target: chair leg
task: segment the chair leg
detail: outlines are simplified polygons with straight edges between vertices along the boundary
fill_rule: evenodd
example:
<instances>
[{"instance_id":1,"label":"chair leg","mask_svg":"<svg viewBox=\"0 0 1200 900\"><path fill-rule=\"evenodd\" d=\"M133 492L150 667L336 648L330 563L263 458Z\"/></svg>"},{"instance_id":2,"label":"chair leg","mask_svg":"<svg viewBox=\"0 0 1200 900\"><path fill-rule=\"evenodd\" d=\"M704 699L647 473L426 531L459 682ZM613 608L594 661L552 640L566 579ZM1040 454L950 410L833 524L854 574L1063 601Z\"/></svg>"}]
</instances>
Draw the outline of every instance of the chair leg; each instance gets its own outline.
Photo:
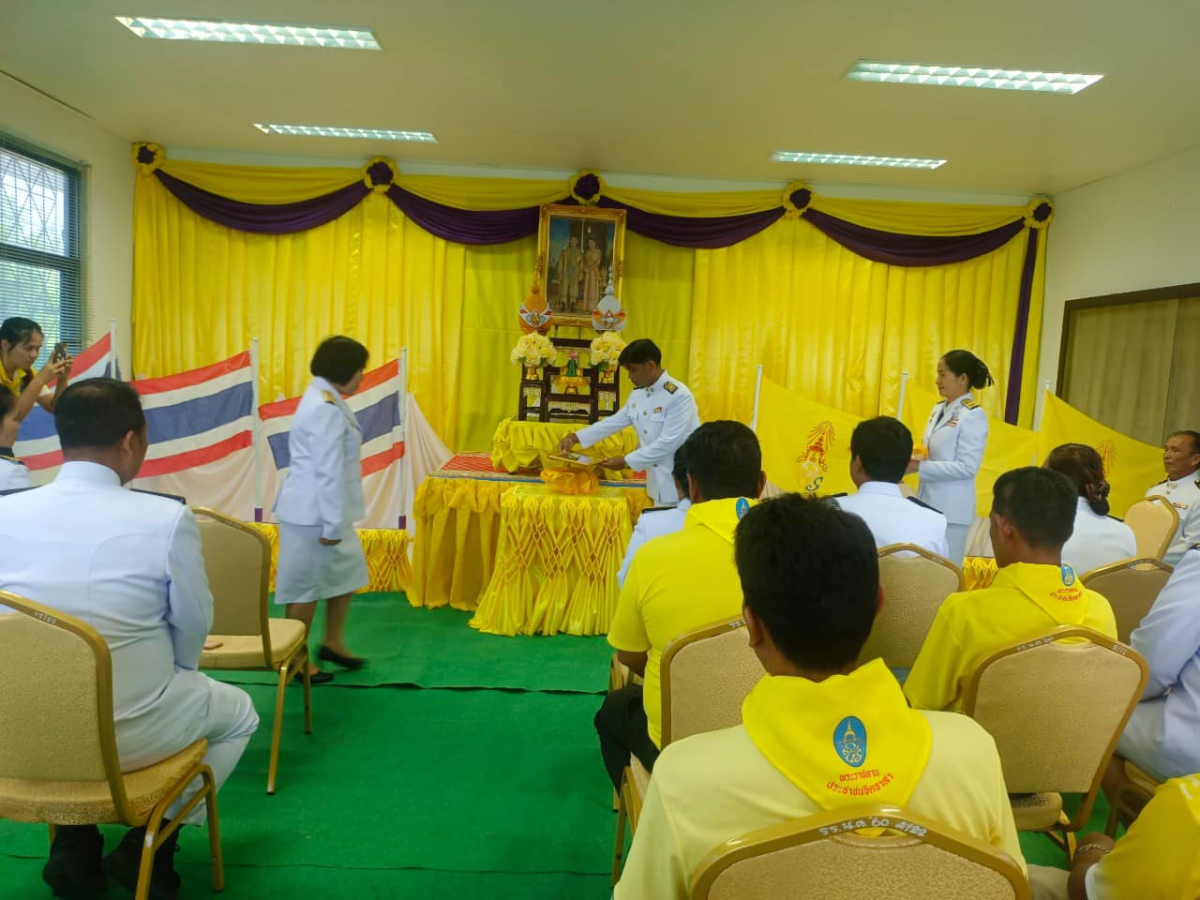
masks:
<instances>
[{"instance_id":1,"label":"chair leg","mask_svg":"<svg viewBox=\"0 0 1200 900\"><path fill-rule=\"evenodd\" d=\"M222 852L217 804L217 789L210 770L206 768L202 775L205 781L207 793L205 798L207 822L213 873L213 892L221 892L224 888L223 856Z\"/></svg>"},{"instance_id":2,"label":"chair leg","mask_svg":"<svg viewBox=\"0 0 1200 900\"><path fill-rule=\"evenodd\" d=\"M275 793L280 747L285 693L288 681L288 664L284 663L279 669L277 690L270 755L267 792L270 796Z\"/></svg>"},{"instance_id":3,"label":"chair leg","mask_svg":"<svg viewBox=\"0 0 1200 900\"><path fill-rule=\"evenodd\" d=\"M49 840L50 846L52 849L56 835L57 831L55 823L47 823Z\"/></svg>"},{"instance_id":4,"label":"chair leg","mask_svg":"<svg viewBox=\"0 0 1200 900\"><path fill-rule=\"evenodd\" d=\"M311 734L313 729L312 718L311 685L311 678L309 668L309 654L306 646L299 664L302 666L302 677L305 713L305 733Z\"/></svg>"},{"instance_id":5,"label":"chair leg","mask_svg":"<svg viewBox=\"0 0 1200 900\"><path fill-rule=\"evenodd\" d=\"M155 815L147 824L147 828L143 844L136 890L135 895L135 900L148 900L149 891L152 877L152 866L156 850L157 833L161 822L161 816Z\"/></svg>"},{"instance_id":6,"label":"chair leg","mask_svg":"<svg viewBox=\"0 0 1200 900\"><path fill-rule=\"evenodd\" d=\"M621 876L627 813L624 791L618 791L616 830L611 879L611 884L615 887Z\"/></svg>"}]
</instances>

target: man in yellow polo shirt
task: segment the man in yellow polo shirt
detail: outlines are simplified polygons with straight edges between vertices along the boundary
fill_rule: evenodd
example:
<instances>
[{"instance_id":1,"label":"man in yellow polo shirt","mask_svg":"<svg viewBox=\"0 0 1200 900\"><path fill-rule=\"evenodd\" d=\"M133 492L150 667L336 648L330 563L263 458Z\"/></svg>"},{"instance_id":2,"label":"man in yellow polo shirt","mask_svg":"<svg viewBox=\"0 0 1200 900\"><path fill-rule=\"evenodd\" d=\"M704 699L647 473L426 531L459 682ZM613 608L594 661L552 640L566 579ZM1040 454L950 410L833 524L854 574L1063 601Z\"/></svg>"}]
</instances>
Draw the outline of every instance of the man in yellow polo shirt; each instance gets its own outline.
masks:
<instances>
[{"instance_id":1,"label":"man in yellow polo shirt","mask_svg":"<svg viewBox=\"0 0 1200 900\"><path fill-rule=\"evenodd\" d=\"M990 534L999 571L990 588L953 594L944 601L903 687L914 708L936 710L960 710L965 681L979 657L1004 645L1045 635L1059 626L1085 626L1115 640L1118 632L1111 606L1103 596L1080 585L1072 568L1062 563L1061 550L1073 532L1077 492L1067 477L1049 469L1026 467L1007 472L995 482Z\"/></svg>"},{"instance_id":2,"label":"man in yellow polo shirt","mask_svg":"<svg viewBox=\"0 0 1200 900\"><path fill-rule=\"evenodd\" d=\"M659 756L626 866L615 892L616 900L684 900L700 860L723 842L760 828L863 803L893 804L984 841L1025 867L994 740L979 725L963 715L911 710L894 676L878 658L859 668L857 661L881 604L876 545L864 521L831 505L792 494L765 501L748 512L737 527L735 549L750 643L767 673L743 702L743 725L674 741Z\"/></svg>"},{"instance_id":3,"label":"man in yellow polo shirt","mask_svg":"<svg viewBox=\"0 0 1200 900\"><path fill-rule=\"evenodd\" d=\"M640 548L628 571L607 639L625 665L644 678L644 685L634 685L609 693L595 719L605 766L617 789L632 752L647 768L652 770L661 744L661 701L660 662L663 651L673 639L687 632L741 614L742 596L733 559L733 529L765 485L759 442L751 430L737 421L715 421L700 426L685 442L691 504L682 531L654 538Z\"/></svg>"}]
</instances>

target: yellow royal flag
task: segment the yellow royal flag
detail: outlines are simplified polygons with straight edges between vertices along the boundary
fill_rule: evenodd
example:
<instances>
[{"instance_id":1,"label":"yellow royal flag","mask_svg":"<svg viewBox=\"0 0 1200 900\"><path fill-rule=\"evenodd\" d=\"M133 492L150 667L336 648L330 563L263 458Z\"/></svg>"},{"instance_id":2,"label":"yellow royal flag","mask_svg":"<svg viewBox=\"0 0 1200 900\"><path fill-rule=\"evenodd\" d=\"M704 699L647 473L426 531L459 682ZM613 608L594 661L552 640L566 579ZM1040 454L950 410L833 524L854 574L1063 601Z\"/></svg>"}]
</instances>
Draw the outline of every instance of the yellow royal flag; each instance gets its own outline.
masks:
<instances>
[{"instance_id":1,"label":"yellow royal flag","mask_svg":"<svg viewBox=\"0 0 1200 900\"><path fill-rule=\"evenodd\" d=\"M1161 449L1133 439L1097 422L1047 391L1039 436L1039 459L1044 459L1057 446L1068 443L1087 444L1097 450L1103 461L1106 476L1111 486L1110 503L1113 515L1123 517L1130 505L1143 498L1147 489L1165 478Z\"/></svg>"},{"instance_id":2,"label":"yellow royal flag","mask_svg":"<svg viewBox=\"0 0 1200 900\"><path fill-rule=\"evenodd\" d=\"M1038 455L1038 436L1035 432L989 417L989 432L980 471L976 479L977 501L977 515L986 517L991 509L994 484L1001 474L1016 468L1033 465ZM941 398L938 394L910 383L906 386L903 421L912 432L915 446L920 444L931 412ZM916 480L910 483L916 488Z\"/></svg>"},{"instance_id":3,"label":"yellow royal flag","mask_svg":"<svg viewBox=\"0 0 1200 900\"><path fill-rule=\"evenodd\" d=\"M850 440L854 427L863 419L811 401L764 377L761 388L757 426L757 432L762 449L764 469L770 482L785 491L824 495L853 492L855 488L850 476Z\"/></svg>"}]
</instances>

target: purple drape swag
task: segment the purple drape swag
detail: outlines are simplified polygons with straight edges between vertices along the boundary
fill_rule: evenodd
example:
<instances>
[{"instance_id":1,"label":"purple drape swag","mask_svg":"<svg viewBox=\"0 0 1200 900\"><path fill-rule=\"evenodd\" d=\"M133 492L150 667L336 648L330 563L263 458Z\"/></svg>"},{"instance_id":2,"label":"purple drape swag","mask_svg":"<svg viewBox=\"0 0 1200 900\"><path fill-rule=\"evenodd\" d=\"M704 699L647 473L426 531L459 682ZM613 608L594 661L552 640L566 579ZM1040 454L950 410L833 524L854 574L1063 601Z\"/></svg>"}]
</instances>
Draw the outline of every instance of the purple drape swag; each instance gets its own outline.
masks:
<instances>
[{"instance_id":1,"label":"purple drape swag","mask_svg":"<svg viewBox=\"0 0 1200 900\"><path fill-rule=\"evenodd\" d=\"M980 234L948 237L892 233L864 227L807 207L799 214L830 238L866 259L890 265L913 267L933 266L962 262L999 249L1027 227L1023 218ZM255 204L233 200L196 187L157 169L153 174L182 203L202 217L237 230L263 234L286 234L314 228L339 218L363 200L372 190L362 180L320 197L287 204ZM374 166L370 173L374 184L388 184L386 195L403 213L428 232L451 242L473 245L490 245L514 241L537 233L540 209L533 207L494 211L465 210L425 199L391 182L388 166ZM739 243L766 229L787 214L784 206L744 215L713 217L676 216L649 212L600 196L597 206L627 210L627 227L634 233L675 246L699 249L719 249ZM1021 280L1005 407L1005 421L1015 424L1018 419L1039 230L1030 227ZM1041 222L1051 214L1048 203L1035 214ZM593 189L591 197L600 185L580 182L580 187ZM575 203L566 196L561 203ZM807 206L808 196L798 201Z\"/></svg>"}]
</instances>

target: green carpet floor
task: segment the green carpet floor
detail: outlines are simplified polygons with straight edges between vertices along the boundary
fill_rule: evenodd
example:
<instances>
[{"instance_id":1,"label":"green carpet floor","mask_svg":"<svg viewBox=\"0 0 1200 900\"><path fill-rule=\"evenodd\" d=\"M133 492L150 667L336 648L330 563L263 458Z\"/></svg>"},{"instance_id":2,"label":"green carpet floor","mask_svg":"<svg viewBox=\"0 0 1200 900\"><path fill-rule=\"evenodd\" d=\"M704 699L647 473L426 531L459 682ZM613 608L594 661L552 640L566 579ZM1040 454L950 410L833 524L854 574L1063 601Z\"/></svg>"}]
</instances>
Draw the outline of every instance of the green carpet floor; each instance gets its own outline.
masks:
<instances>
[{"instance_id":1,"label":"green carpet floor","mask_svg":"<svg viewBox=\"0 0 1200 900\"><path fill-rule=\"evenodd\" d=\"M351 612L349 641L373 663L360 677L340 676L336 684L314 689L315 733L304 735L299 690L289 689L278 794L265 795L273 690L265 685L246 685L263 720L240 765L219 798L228 883L223 896L234 900L271 897L440 898L600 900L610 895L608 875L614 817L591 723L606 681L608 651L601 639L491 637L468 628L466 613L410 609L401 595L364 597ZM44 828L0 822L0 900L50 897L39 876L47 848ZM187 900L211 896L204 835L188 829L178 858ZM1063 866L1063 855L1044 838L1024 834L1021 841L1029 862ZM1107 809L1100 804L1092 823L1101 825ZM111 847L122 830L105 828Z\"/></svg>"}]
</instances>

